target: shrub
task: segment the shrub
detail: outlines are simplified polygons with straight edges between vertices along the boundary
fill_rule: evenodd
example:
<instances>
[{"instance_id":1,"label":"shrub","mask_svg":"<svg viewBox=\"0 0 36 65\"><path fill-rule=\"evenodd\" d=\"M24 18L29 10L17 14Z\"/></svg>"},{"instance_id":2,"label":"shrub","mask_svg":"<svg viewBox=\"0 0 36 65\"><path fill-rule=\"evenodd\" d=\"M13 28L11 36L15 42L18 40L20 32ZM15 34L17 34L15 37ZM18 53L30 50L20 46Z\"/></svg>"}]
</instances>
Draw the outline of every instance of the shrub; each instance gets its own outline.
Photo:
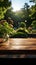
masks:
<instances>
[{"instance_id":1,"label":"shrub","mask_svg":"<svg viewBox=\"0 0 36 65\"><path fill-rule=\"evenodd\" d=\"M25 28L19 28L15 31L20 32L22 32L28 34L29 33L27 29Z\"/></svg>"},{"instance_id":2,"label":"shrub","mask_svg":"<svg viewBox=\"0 0 36 65\"><path fill-rule=\"evenodd\" d=\"M31 24L33 29L36 29L36 20L31 23L33 24Z\"/></svg>"},{"instance_id":3,"label":"shrub","mask_svg":"<svg viewBox=\"0 0 36 65\"><path fill-rule=\"evenodd\" d=\"M4 37L2 38L6 37L6 36L11 34L13 30L13 28L11 28L7 22L4 22L2 26L2 24L0 24L0 37Z\"/></svg>"},{"instance_id":4,"label":"shrub","mask_svg":"<svg viewBox=\"0 0 36 65\"><path fill-rule=\"evenodd\" d=\"M36 35L36 30L32 30L32 34L34 34L35 33Z\"/></svg>"},{"instance_id":5,"label":"shrub","mask_svg":"<svg viewBox=\"0 0 36 65\"><path fill-rule=\"evenodd\" d=\"M21 32L17 32L11 36L13 37L11 38L27 38L28 35Z\"/></svg>"},{"instance_id":6,"label":"shrub","mask_svg":"<svg viewBox=\"0 0 36 65\"><path fill-rule=\"evenodd\" d=\"M13 38L27 38L28 37L28 33L22 28L20 28L16 30L17 31L10 36Z\"/></svg>"},{"instance_id":7,"label":"shrub","mask_svg":"<svg viewBox=\"0 0 36 65\"><path fill-rule=\"evenodd\" d=\"M21 22L20 25L20 27L24 28L25 26L26 28L26 24L23 22Z\"/></svg>"}]
</instances>

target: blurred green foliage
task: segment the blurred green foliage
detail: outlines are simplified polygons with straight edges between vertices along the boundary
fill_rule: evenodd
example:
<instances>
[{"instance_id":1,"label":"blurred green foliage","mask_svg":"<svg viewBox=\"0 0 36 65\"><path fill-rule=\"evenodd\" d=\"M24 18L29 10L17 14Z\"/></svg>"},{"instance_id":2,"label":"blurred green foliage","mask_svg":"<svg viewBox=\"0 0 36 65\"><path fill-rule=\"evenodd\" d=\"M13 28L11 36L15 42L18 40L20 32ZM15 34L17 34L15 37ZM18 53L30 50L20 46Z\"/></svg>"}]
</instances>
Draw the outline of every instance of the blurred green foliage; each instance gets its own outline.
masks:
<instances>
[{"instance_id":1,"label":"blurred green foliage","mask_svg":"<svg viewBox=\"0 0 36 65\"><path fill-rule=\"evenodd\" d=\"M2 38L6 37L6 36L11 34L13 30L13 28L11 28L7 22L4 22L2 26L2 24L0 24L0 37L4 37Z\"/></svg>"},{"instance_id":2,"label":"blurred green foliage","mask_svg":"<svg viewBox=\"0 0 36 65\"><path fill-rule=\"evenodd\" d=\"M8 0L0 0L0 20L3 19L4 19L4 13L6 13L7 9L9 9L11 5L11 2Z\"/></svg>"},{"instance_id":3,"label":"blurred green foliage","mask_svg":"<svg viewBox=\"0 0 36 65\"><path fill-rule=\"evenodd\" d=\"M20 9L22 10L15 12L13 12L11 5L11 1L7 0L0 0L0 18L1 22L3 18L5 20L8 22L4 22L2 26L2 24L0 24L0 37L3 37L7 35L8 34L10 36L15 37L19 37L17 38L22 37L20 38L28 37L28 34L30 33L34 34L32 33L36 33L36 6L35 0L31 0L31 2L35 3L35 4L30 7L28 4L29 3L25 3L23 8ZM12 25L13 25L13 28L9 26ZM14 21L13 22L13 23L10 22ZM10 19L9 20L9 18L10 18ZM8 23L9 23L9 24L8 25ZM10 23L11 23L11 24L10 25Z\"/></svg>"}]
</instances>

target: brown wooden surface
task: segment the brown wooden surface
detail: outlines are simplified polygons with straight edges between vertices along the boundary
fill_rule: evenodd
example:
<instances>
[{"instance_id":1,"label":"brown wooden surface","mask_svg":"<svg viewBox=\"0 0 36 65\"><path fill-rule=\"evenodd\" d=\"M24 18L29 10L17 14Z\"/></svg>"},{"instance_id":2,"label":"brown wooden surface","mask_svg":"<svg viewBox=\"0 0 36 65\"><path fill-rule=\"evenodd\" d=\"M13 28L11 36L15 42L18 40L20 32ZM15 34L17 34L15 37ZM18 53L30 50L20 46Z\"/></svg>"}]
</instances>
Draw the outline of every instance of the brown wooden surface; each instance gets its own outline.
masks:
<instances>
[{"instance_id":1,"label":"brown wooden surface","mask_svg":"<svg viewBox=\"0 0 36 65\"><path fill-rule=\"evenodd\" d=\"M9 40L4 43L1 44L0 42L0 50L36 50L36 38L10 38Z\"/></svg>"}]
</instances>

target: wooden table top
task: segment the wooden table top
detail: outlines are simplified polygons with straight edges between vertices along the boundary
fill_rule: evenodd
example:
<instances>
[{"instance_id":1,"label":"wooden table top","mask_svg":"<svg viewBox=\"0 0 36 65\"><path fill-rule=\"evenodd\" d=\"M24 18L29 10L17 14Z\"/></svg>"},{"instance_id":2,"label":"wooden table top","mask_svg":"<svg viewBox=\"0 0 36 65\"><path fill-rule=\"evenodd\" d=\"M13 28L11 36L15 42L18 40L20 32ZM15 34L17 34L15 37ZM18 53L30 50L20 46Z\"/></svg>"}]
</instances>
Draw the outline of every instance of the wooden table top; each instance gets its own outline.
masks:
<instances>
[{"instance_id":1,"label":"wooden table top","mask_svg":"<svg viewBox=\"0 0 36 65\"><path fill-rule=\"evenodd\" d=\"M9 38L7 42L6 40L6 42L1 44L0 42L0 50L36 50L36 38Z\"/></svg>"}]
</instances>

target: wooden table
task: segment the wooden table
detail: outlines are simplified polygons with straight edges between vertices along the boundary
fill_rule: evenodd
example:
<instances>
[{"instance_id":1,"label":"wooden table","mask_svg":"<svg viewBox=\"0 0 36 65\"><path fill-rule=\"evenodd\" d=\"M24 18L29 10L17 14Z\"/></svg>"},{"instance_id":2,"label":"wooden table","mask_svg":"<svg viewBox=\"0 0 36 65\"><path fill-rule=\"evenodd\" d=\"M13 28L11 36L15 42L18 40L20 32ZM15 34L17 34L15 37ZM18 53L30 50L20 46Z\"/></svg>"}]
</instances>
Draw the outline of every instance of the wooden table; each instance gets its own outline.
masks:
<instances>
[{"instance_id":1,"label":"wooden table","mask_svg":"<svg viewBox=\"0 0 36 65\"><path fill-rule=\"evenodd\" d=\"M1 44L0 42L0 50L36 50L36 38L9 38L7 42L6 40L6 42Z\"/></svg>"},{"instance_id":2,"label":"wooden table","mask_svg":"<svg viewBox=\"0 0 36 65\"><path fill-rule=\"evenodd\" d=\"M32 50L36 51L36 38L9 38L8 41L7 41L4 43L0 44L0 57L8 57L9 56L10 58L12 52L12 54L21 54L23 55L21 56L26 56L24 57L29 56L26 54L32 54ZM36 53L34 52L33 52L34 54ZM4 54L9 54L7 55ZM24 53L24 55L22 54ZM1 55L2 53L3 55ZM9 52L9 50L10 50L10 51ZM14 56L15 56L16 55L14 55ZM23 51L24 51L24 52L23 52ZM10 54L10 56L9 55Z\"/></svg>"}]
</instances>

